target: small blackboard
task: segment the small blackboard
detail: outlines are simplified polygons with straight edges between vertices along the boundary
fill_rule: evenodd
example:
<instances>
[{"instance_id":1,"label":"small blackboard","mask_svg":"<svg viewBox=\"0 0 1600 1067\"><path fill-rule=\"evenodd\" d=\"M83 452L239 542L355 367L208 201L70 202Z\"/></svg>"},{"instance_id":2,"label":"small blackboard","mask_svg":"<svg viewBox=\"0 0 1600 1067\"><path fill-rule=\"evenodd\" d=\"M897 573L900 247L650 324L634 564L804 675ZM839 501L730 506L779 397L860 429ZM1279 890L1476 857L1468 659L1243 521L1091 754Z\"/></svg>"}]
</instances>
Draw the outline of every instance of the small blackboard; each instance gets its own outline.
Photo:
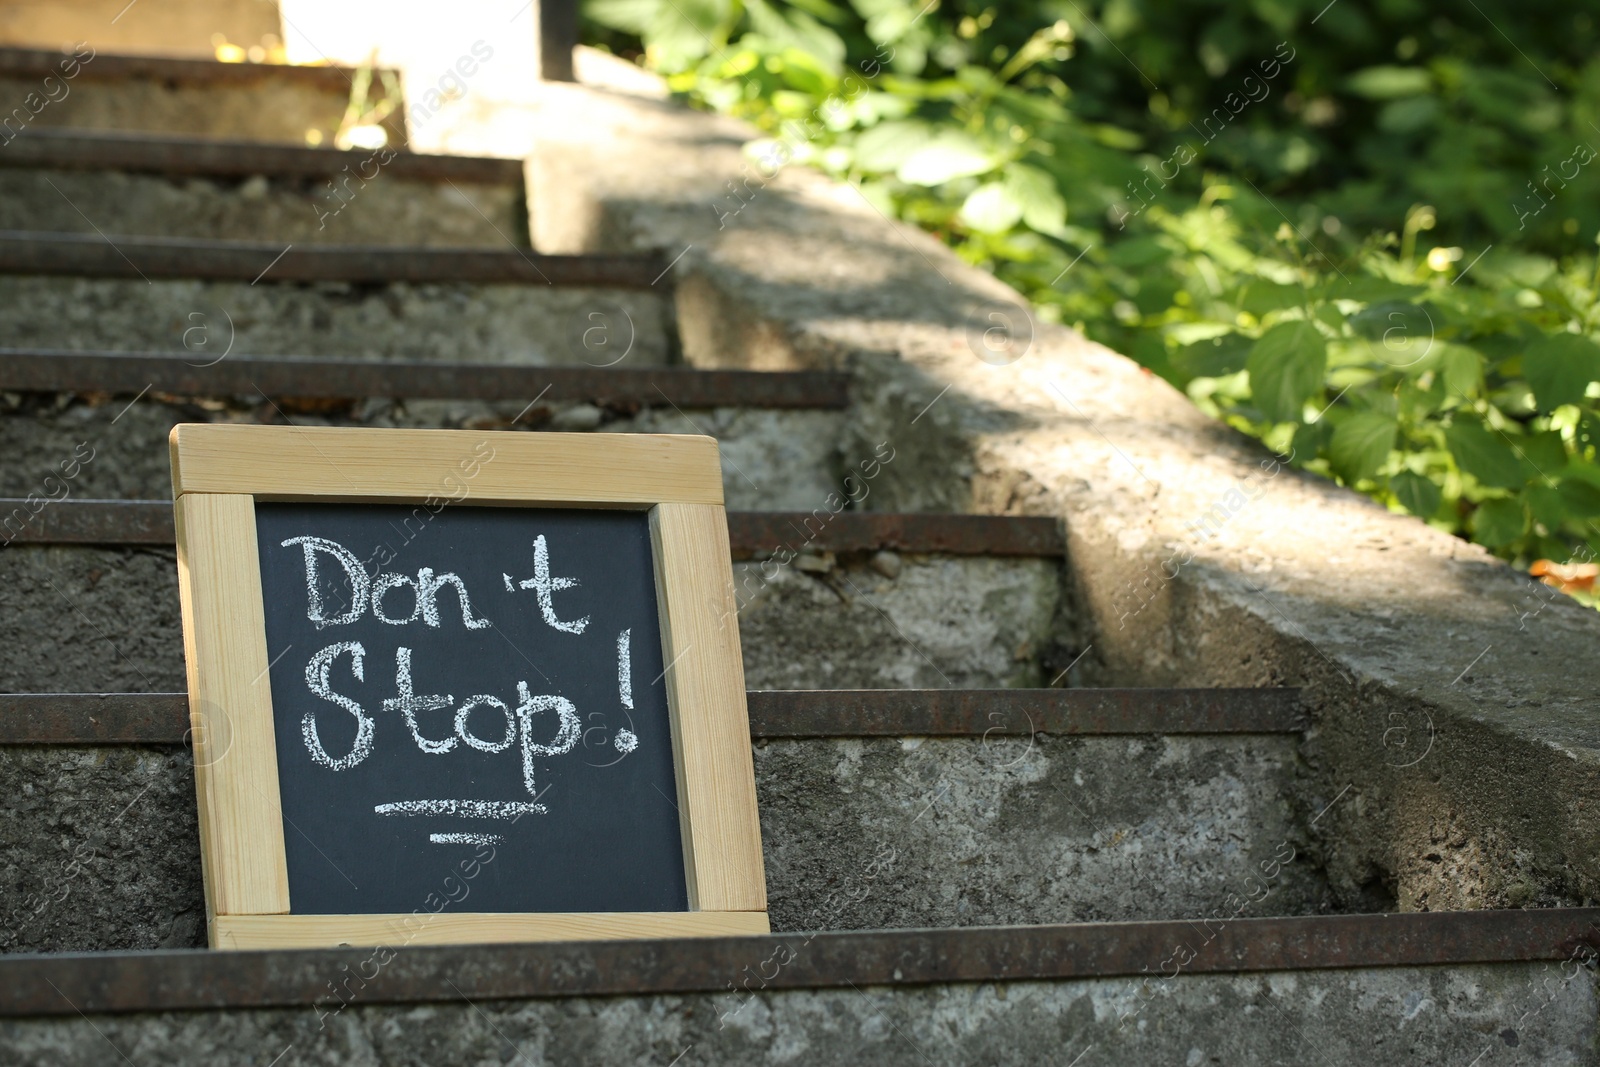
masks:
<instances>
[{"instance_id":1,"label":"small blackboard","mask_svg":"<svg viewBox=\"0 0 1600 1067\"><path fill-rule=\"evenodd\" d=\"M172 432L178 555L211 945L226 949L766 933L765 889L720 468L715 442L704 437L183 425Z\"/></svg>"},{"instance_id":2,"label":"small blackboard","mask_svg":"<svg viewBox=\"0 0 1600 1067\"><path fill-rule=\"evenodd\" d=\"M481 860L477 876L457 890L457 911L668 912L688 909L648 519L643 512L391 505L260 504L256 514L291 909L297 913L409 912L437 893L465 856Z\"/></svg>"}]
</instances>

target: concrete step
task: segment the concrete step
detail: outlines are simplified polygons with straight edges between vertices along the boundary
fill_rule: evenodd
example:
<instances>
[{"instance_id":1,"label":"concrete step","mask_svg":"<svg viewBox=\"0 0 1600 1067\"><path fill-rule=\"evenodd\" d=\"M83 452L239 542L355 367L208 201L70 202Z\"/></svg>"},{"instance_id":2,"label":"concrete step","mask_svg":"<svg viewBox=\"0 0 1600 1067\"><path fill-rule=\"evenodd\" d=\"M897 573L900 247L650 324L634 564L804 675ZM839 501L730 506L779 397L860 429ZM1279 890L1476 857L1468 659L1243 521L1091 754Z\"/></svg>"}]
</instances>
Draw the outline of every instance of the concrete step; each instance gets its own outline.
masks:
<instances>
[{"instance_id":1,"label":"concrete step","mask_svg":"<svg viewBox=\"0 0 1600 1067\"><path fill-rule=\"evenodd\" d=\"M520 160L429 155L392 150L341 150L108 132L28 129L0 151L0 230L133 234L285 243L437 246L526 247L529 243L522 169Z\"/></svg>"},{"instance_id":2,"label":"concrete step","mask_svg":"<svg viewBox=\"0 0 1600 1067\"><path fill-rule=\"evenodd\" d=\"M985 556L980 539L968 538L963 555L948 550L946 538L916 538L918 524L928 523L937 535L947 517L896 516L900 539L852 538L860 547L841 552L828 547L830 527L848 533L849 518L822 510L760 520L777 538L744 547L750 559L734 564L746 679L759 688L904 687L923 685L966 688L1044 684L1052 630L1062 606L1058 563L1047 556ZM0 642L8 651L0 662L0 691L167 691L185 686L175 556L171 548L150 543L142 526L133 527L133 543L116 544L116 530L106 530L108 544L50 543L48 529L27 525L0 556ZM785 566L754 558L786 548L805 557ZM0 515L27 517L29 505L16 499L0 503ZM93 504L51 503L43 511L64 513ZM989 523L1001 527L1016 521L994 516Z\"/></svg>"},{"instance_id":3,"label":"concrete step","mask_svg":"<svg viewBox=\"0 0 1600 1067\"><path fill-rule=\"evenodd\" d=\"M332 143L347 109L356 73L346 68L223 63L205 60L98 53L91 41L66 52L0 47L0 99L7 102L8 111L0 114L0 143L27 130L57 128L134 131L304 145L313 131L322 143ZM385 124L391 146L406 143L403 111L397 107ZM373 79L373 98L381 96L382 77Z\"/></svg>"},{"instance_id":4,"label":"concrete step","mask_svg":"<svg viewBox=\"0 0 1600 1067\"><path fill-rule=\"evenodd\" d=\"M1130 1064L1388 1064L1593 1063L1596 908L1538 911L1372 915L845 933L683 941L230 953L150 952L0 959L0 1048L13 1063L114 1063L107 1046L129 1061L351 1063L636 1063L731 1064L812 1062L929 1065L989 1063Z\"/></svg>"},{"instance_id":5,"label":"concrete step","mask_svg":"<svg viewBox=\"0 0 1600 1067\"><path fill-rule=\"evenodd\" d=\"M19 460L0 477L0 491L37 494L59 464L92 452L92 459L73 465L72 496L162 497L171 494L165 442L172 426L181 421L294 421L299 424L573 428L581 416L609 430L712 433L723 450L727 501L733 508L804 509L804 513L768 524L769 552L783 548L805 555L789 566L754 557L738 565L737 578L750 684L765 687L1038 685L1044 681L1050 627L1060 606L1058 533L1021 548L1013 531L1038 525L1001 519L986 529L1006 532L997 544L943 539L949 520L916 519L942 536L895 540L880 524L878 538L830 548L827 533L843 515L847 495L862 503L870 498L870 471L835 450L845 430L841 376L607 370L603 374L465 367L457 374L438 364L400 368L425 393L462 398L326 403L379 385L383 373L346 364L243 361L234 357L200 368L172 358L15 354L0 357L0 384L33 390L0 396L0 441ZM161 552L96 549L17 548L1 565L32 591L58 586L99 612L133 610L147 616L140 654L110 658L79 644L70 671L54 652L30 653L22 642L0 685L25 689L61 688L64 678L88 669L74 688L143 689L179 687L172 567ZM539 404L558 383L570 398L600 389L610 409ZM73 387L102 376L122 397L36 392L41 387ZM28 538L34 509L11 506L0 523L8 536ZM311 393L310 399L267 399L260 380ZM156 384L205 394L192 400L152 392ZM683 397L710 406L690 411L672 398L681 387ZM886 442L876 457L892 464L894 447ZM36 608L54 616L59 597ZM250 384L256 396L227 396ZM853 469L854 493L841 480ZM16 626L27 612L19 595ZM141 392L126 396L147 372Z\"/></svg>"},{"instance_id":6,"label":"concrete step","mask_svg":"<svg viewBox=\"0 0 1600 1067\"><path fill-rule=\"evenodd\" d=\"M206 362L227 353L382 359L433 359L551 365L660 365L671 360L675 332L668 261L649 256L544 256L516 249L446 249L406 246L296 246L292 240L274 244L12 231L0 235L0 335L10 347L200 353Z\"/></svg>"},{"instance_id":7,"label":"concrete step","mask_svg":"<svg viewBox=\"0 0 1600 1067\"><path fill-rule=\"evenodd\" d=\"M0 470L0 496L34 494L64 460L93 451L93 460L79 464L69 490L74 497L161 498L171 494L167 436L177 422L234 421L327 425L703 433L718 437L724 461L726 501L734 508L816 509L838 488L849 462L838 451L845 429L848 377L823 373L704 372L679 368L549 368L509 365L247 359L207 343L186 357L0 351L0 446L11 459Z\"/></svg>"},{"instance_id":8,"label":"concrete step","mask_svg":"<svg viewBox=\"0 0 1600 1067\"><path fill-rule=\"evenodd\" d=\"M1293 690L1004 690L1000 691L751 692L752 732L772 922L780 931L1305 913L1324 907L1325 890L1306 847L1292 797L1296 739L1303 726ZM9 952L198 946L204 928L185 699L180 695L123 696L13 695L0 697L0 794L7 797L3 899L11 902Z\"/></svg>"}]
</instances>

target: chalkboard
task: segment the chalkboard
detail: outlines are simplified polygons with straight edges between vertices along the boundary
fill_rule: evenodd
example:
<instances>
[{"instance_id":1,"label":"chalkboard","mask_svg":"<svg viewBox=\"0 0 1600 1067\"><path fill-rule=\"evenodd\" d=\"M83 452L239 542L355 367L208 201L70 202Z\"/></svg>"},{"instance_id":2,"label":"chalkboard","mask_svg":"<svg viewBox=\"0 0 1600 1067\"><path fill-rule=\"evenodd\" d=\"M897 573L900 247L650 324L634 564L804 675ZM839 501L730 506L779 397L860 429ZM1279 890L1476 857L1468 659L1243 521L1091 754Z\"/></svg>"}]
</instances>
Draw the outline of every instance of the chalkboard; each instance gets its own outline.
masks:
<instances>
[{"instance_id":1,"label":"chalkboard","mask_svg":"<svg viewBox=\"0 0 1600 1067\"><path fill-rule=\"evenodd\" d=\"M689 908L649 520L644 511L509 507L257 502L255 516L291 914L410 913L449 893L452 912L672 912ZM475 876L463 883L458 874L469 857Z\"/></svg>"},{"instance_id":2,"label":"chalkboard","mask_svg":"<svg viewBox=\"0 0 1600 1067\"><path fill-rule=\"evenodd\" d=\"M720 456L715 439L699 436L180 423L170 434L176 544L209 945L219 950L751 935L770 931Z\"/></svg>"}]
</instances>

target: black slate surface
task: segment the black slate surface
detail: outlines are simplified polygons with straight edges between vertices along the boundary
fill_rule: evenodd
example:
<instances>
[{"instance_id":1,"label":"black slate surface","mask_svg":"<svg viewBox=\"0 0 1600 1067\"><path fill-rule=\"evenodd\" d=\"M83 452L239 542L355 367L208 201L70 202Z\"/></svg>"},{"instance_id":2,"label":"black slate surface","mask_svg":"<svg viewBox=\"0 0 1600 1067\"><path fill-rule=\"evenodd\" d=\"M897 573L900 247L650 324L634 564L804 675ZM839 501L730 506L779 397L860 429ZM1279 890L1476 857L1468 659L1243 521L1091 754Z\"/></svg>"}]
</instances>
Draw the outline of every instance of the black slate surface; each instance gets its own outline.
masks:
<instances>
[{"instance_id":1,"label":"black slate surface","mask_svg":"<svg viewBox=\"0 0 1600 1067\"><path fill-rule=\"evenodd\" d=\"M648 521L644 512L446 506L257 504L257 524L292 913L686 911L687 901ZM409 649L413 726L401 697L402 649ZM619 638L626 630L630 680L621 678ZM549 566L542 582L535 556L542 536ZM460 710L479 700L458 724Z\"/></svg>"}]
</instances>

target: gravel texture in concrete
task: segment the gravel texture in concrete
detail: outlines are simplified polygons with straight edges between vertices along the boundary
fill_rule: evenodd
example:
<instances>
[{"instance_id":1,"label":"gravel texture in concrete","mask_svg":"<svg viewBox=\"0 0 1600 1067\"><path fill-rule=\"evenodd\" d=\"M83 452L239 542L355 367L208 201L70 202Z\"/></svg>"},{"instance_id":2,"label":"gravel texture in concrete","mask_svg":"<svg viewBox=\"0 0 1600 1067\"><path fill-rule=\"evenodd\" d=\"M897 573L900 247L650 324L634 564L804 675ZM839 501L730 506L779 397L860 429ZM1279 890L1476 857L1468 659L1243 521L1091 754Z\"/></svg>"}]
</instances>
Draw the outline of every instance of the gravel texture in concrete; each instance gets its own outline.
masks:
<instances>
[{"instance_id":1,"label":"gravel texture in concrete","mask_svg":"<svg viewBox=\"0 0 1600 1067\"><path fill-rule=\"evenodd\" d=\"M228 398L115 397L56 394L0 394L0 449L9 459L0 469L0 496L62 493L47 477L57 478L76 461L76 474L64 483L71 499L167 499L172 493L167 435L178 422L257 422L378 427L582 431L709 434L717 438L723 462L725 503L729 509L814 511L841 485L839 443L847 416L842 412L726 408L685 411L670 404L633 411L607 410L581 403L532 403L536 396L495 401L418 400L297 401L292 398L265 399L259 395Z\"/></svg>"},{"instance_id":2,"label":"gravel texture in concrete","mask_svg":"<svg viewBox=\"0 0 1600 1067\"><path fill-rule=\"evenodd\" d=\"M205 945L205 922L192 761L188 751L173 747L104 746L42 749L24 746L0 746L0 904L0 951L78 951L147 948L187 948Z\"/></svg>"},{"instance_id":3,"label":"gravel texture in concrete","mask_svg":"<svg viewBox=\"0 0 1600 1067\"><path fill-rule=\"evenodd\" d=\"M233 84L173 83L146 77L110 80L96 78L93 57L79 67L76 77L66 80L64 97L60 80L45 88L41 79L0 78L0 101L6 101L6 111L23 106L33 113L27 125L50 128L130 131L305 145L308 131L320 133L320 143L333 143L348 102L349 92L264 77L258 81ZM78 50L87 56L91 49Z\"/></svg>"},{"instance_id":4,"label":"gravel texture in concrete","mask_svg":"<svg viewBox=\"0 0 1600 1067\"><path fill-rule=\"evenodd\" d=\"M1324 907L1327 895L1304 849L1287 796L1293 765L1292 739L1284 738L823 739L761 743L755 757L771 919L775 930L860 929L1303 914ZM192 768L185 749L118 746L44 749L0 746L0 886L6 951L77 951L201 945L205 939Z\"/></svg>"},{"instance_id":5,"label":"gravel texture in concrete","mask_svg":"<svg viewBox=\"0 0 1600 1067\"><path fill-rule=\"evenodd\" d=\"M1042 663L1059 605L1059 565L1050 560L904 555L898 577L887 578L860 560L811 556L779 568L774 561L735 564L734 577L748 687L756 689L924 688L987 688L1044 684Z\"/></svg>"},{"instance_id":6,"label":"gravel texture in concrete","mask_svg":"<svg viewBox=\"0 0 1600 1067\"><path fill-rule=\"evenodd\" d=\"M1210 1065L1315 1063L1343 1067L1383 1064L1531 1064L1566 1067L1592 1063L1596 993L1593 977L1581 968L1573 979L1554 963L1232 975L1183 975L1171 980L1116 979L709 995L353 1007L321 1017L311 1008L0 1021L0 1053L8 1062L83 1067L117 1061L111 1049L134 1062L269 1064L287 1051L300 1064L418 1067L441 1064L796 1064L946 1065L1047 1063L1089 1067L1129 1064Z\"/></svg>"},{"instance_id":7,"label":"gravel texture in concrete","mask_svg":"<svg viewBox=\"0 0 1600 1067\"><path fill-rule=\"evenodd\" d=\"M1289 798L1294 768L1293 737L1034 738L997 736L985 739L922 738L761 742L755 752L772 921L777 930L905 928L1315 913L1326 903L1325 889L1307 854Z\"/></svg>"},{"instance_id":8,"label":"gravel texture in concrete","mask_svg":"<svg viewBox=\"0 0 1600 1067\"><path fill-rule=\"evenodd\" d=\"M175 550L168 548L106 548L71 546L32 546L19 544L0 549L0 646L7 650L0 658L0 691L49 693L114 692L173 692L186 690Z\"/></svg>"},{"instance_id":9,"label":"gravel texture in concrete","mask_svg":"<svg viewBox=\"0 0 1600 1067\"><path fill-rule=\"evenodd\" d=\"M500 250L529 244L522 186L408 180L383 171L374 162L362 170L373 177L334 188L328 179L253 176L236 179L167 176L138 173L0 169L0 229L215 239L299 244L471 246Z\"/></svg>"},{"instance_id":10,"label":"gravel texture in concrete","mask_svg":"<svg viewBox=\"0 0 1600 1067\"><path fill-rule=\"evenodd\" d=\"M671 308L660 293L545 286L540 284L392 283L385 284L236 282L232 281L114 279L0 275L0 332L8 347L172 353L203 363L230 355L334 357L356 359L403 359L578 366L608 364L583 346L596 314L618 324L617 343L633 366L668 363Z\"/></svg>"}]
</instances>

